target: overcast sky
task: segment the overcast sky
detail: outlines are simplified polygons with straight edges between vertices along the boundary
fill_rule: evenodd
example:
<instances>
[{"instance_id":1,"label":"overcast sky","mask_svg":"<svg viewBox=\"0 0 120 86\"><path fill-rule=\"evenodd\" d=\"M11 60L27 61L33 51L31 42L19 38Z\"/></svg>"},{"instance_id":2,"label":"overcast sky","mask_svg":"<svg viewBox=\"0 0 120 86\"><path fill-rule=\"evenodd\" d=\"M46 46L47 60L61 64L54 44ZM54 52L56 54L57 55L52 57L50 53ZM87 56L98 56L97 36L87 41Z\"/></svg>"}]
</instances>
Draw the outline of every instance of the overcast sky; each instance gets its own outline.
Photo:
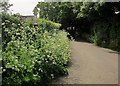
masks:
<instances>
[{"instance_id":1,"label":"overcast sky","mask_svg":"<svg viewBox=\"0 0 120 86\"><path fill-rule=\"evenodd\" d=\"M10 6L10 10L13 12L11 13L20 13L22 15L33 15L33 12L32 12L34 8L37 4L39 2L44 0L9 0L9 3L14 5L11 7Z\"/></svg>"}]
</instances>

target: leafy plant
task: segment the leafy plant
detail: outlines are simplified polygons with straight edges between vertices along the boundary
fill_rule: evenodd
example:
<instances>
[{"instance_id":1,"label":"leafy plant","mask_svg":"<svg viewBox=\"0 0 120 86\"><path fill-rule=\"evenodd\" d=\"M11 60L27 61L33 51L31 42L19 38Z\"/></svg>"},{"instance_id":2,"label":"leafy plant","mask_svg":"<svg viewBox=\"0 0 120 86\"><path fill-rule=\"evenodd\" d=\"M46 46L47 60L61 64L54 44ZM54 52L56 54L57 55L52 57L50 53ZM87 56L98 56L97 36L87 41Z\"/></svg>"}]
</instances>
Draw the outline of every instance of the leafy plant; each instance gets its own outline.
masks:
<instances>
[{"instance_id":1,"label":"leafy plant","mask_svg":"<svg viewBox=\"0 0 120 86\"><path fill-rule=\"evenodd\" d=\"M26 24L22 24L21 26L17 27L11 26L11 28L7 28L6 25L7 22L3 22L4 32L10 37L8 38L6 35L6 39L2 42L6 43L6 47L3 47L3 53L2 51L3 61L3 85L20 85L24 84L35 85L39 83L39 84L43 84L61 75L69 73L67 71L67 70L66 66L69 60L70 54L69 41L67 37L67 33L59 30L60 24L55 23L50 21L40 19L38 23L41 26L35 27L37 28L27 26ZM9 39L10 38L11 39L7 42L5 41ZM15 24L16 26L16 23L12 23Z\"/></svg>"}]
</instances>

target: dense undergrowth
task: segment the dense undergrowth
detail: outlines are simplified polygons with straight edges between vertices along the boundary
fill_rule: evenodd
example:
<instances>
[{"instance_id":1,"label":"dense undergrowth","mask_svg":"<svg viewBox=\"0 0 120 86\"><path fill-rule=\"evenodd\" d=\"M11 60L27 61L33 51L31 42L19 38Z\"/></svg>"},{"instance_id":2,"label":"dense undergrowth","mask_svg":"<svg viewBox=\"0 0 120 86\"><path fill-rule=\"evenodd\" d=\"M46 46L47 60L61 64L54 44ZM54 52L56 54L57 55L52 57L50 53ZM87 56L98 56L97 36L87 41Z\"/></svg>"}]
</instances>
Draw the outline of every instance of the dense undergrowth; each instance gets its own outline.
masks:
<instances>
[{"instance_id":1,"label":"dense undergrowth","mask_svg":"<svg viewBox=\"0 0 120 86\"><path fill-rule=\"evenodd\" d=\"M92 42L96 45L107 48L118 51L120 51L119 42L120 44L120 19L117 17L112 17L114 18L111 18L107 19L109 18L98 20L100 21L96 21L91 28L92 31L90 32L92 32L90 36L91 37L88 37L90 41L91 42Z\"/></svg>"},{"instance_id":2,"label":"dense undergrowth","mask_svg":"<svg viewBox=\"0 0 120 86\"><path fill-rule=\"evenodd\" d=\"M61 29L68 31L73 38L78 41L82 39L86 40L95 44L96 45L107 48L117 51L120 51L120 14L120 1L118 2L88 2L84 1L82 2L45 2L39 2L37 5L38 8L41 9L39 13L40 18L48 19L53 21L58 22L62 24ZM44 8L45 7L47 8Z\"/></svg>"},{"instance_id":3,"label":"dense undergrowth","mask_svg":"<svg viewBox=\"0 0 120 86\"><path fill-rule=\"evenodd\" d=\"M3 39L3 50L2 54L3 60L3 85L31 85L29 86L40 84L38 85L43 85L48 83L51 80L61 75L67 74L68 72L66 67L69 60L70 54L69 41L67 37L67 33L59 30L60 24L45 20L41 19L39 19L38 25L39 26L34 28L31 24L31 28L28 23L22 23L17 19L16 18L9 15L4 14L4 15L2 18L3 22L2 25L3 31L2 29Z\"/></svg>"}]
</instances>

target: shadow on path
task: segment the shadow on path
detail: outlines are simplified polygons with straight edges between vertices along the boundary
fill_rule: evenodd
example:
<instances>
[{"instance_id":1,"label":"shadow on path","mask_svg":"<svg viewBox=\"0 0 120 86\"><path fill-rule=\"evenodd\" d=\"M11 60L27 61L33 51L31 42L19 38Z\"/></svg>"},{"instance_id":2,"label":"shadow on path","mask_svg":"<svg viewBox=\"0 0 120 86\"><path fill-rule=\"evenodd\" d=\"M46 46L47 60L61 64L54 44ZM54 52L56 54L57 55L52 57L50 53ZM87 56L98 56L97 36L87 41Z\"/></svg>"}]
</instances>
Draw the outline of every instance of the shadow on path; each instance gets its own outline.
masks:
<instances>
[{"instance_id":1,"label":"shadow on path","mask_svg":"<svg viewBox=\"0 0 120 86\"><path fill-rule=\"evenodd\" d=\"M69 72L69 74L68 76L64 76L59 78L58 79L53 81L52 84L83 84L118 84L118 54L114 51L108 49L102 48L95 46L92 44L83 40L79 40L79 42L77 41L71 42L71 48L72 52L71 53L71 57L68 68Z\"/></svg>"}]
</instances>

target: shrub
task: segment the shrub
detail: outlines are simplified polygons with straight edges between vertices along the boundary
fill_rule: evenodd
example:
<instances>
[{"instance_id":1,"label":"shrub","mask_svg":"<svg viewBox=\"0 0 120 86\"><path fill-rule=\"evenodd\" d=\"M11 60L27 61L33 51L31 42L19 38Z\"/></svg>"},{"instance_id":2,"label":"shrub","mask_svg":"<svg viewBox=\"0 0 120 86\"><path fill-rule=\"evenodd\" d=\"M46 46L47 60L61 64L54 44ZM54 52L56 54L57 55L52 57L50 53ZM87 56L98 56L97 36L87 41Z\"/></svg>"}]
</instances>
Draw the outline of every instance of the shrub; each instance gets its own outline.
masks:
<instances>
[{"instance_id":1,"label":"shrub","mask_svg":"<svg viewBox=\"0 0 120 86\"><path fill-rule=\"evenodd\" d=\"M6 13L1 13L3 14L0 14L2 17L2 41L3 49L4 49L9 41L11 41L12 34L13 35L14 35L16 34L12 31L14 31L13 28L16 29L14 28L18 28L23 24L19 21L18 17L15 17L10 15Z\"/></svg>"},{"instance_id":2,"label":"shrub","mask_svg":"<svg viewBox=\"0 0 120 86\"><path fill-rule=\"evenodd\" d=\"M53 30L60 27L60 24L55 23L45 20L41 20L48 23L40 23L40 24L45 27L41 28L42 27L32 28L28 27L25 25L19 27L11 27L11 29L7 28L4 29L11 39L6 45L6 48L3 49L3 55L2 53L3 59L3 85L12 85L25 84L34 85L40 83L38 84L42 84L46 83L54 78L64 74L67 74L67 70L66 66L70 56L69 42L67 36L66 38L67 34L68 33L57 30ZM5 23L3 26L3 28L5 24L6 25ZM49 25L50 22L50 27Z\"/></svg>"},{"instance_id":3,"label":"shrub","mask_svg":"<svg viewBox=\"0 0 120 86\"><path fill-rule=\"evenodd\" d=\"M120 41L119 37L120 27L119 22L120 22L119 18L118 20L117 17L112 17L114 18L104 19L104 21L102 20L98 21L95 23L94 24L92 28L92 34L90 38L90 41L96 44L97 45L108 48L119 51L119 49L120 49L118 44Z\"/></svg>"},{"instance_id":4,"label":"shrub","mask_svg":"<svg viewBox=\"0 0 120 86\"><path fill-rule=\"evenodd\" d=\"M36 20L36 22L38 25L38 27L44 28L48 30L59 29L61 25L61 24L53 22L49 20L45 20L40 18ZM26 26L34 27L34 21L27 20L25 21L24 22Z\"/></svg>"}]
</instances>

